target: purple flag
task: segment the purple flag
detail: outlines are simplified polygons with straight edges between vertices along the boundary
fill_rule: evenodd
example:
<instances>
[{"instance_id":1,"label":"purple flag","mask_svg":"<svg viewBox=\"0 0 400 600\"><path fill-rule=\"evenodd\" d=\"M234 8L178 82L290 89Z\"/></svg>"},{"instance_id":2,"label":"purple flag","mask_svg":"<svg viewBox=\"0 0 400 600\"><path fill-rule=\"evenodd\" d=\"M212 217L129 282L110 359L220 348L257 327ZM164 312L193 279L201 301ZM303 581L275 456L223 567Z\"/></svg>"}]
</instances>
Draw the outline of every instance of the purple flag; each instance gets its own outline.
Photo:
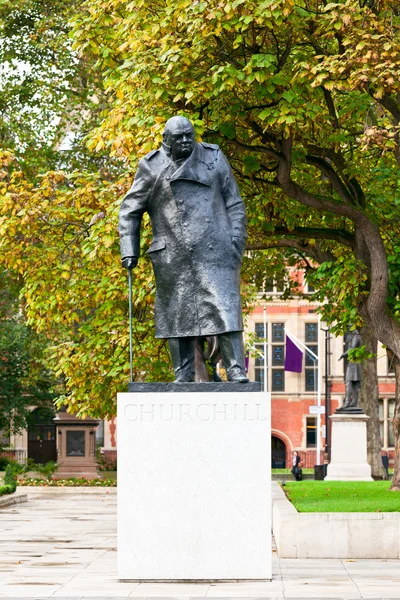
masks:
<instances>
[{"instance_id":1,"label":"purple flag","mask_svg":"<svg viewBox=\"0 0 400 600\"><path fill-rule=\"evenodd\" d=\"M286 341L285 362L284 367L285 371L289 371L298 373L302 373L302 364L303 352L291 338L286 334Z\"/></svg>"}]
</instances>

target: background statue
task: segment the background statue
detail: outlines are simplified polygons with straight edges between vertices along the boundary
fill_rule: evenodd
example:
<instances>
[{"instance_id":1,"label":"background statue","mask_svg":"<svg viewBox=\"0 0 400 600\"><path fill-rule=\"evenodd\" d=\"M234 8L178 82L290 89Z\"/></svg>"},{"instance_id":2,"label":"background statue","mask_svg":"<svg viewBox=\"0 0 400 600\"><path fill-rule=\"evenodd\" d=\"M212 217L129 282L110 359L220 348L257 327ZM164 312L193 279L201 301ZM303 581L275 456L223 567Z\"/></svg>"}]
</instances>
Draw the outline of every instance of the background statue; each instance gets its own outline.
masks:
<instances>
[{"instance_id":1,"label":"background statue","mask_svg":"<svg viewBox=\"0 0 400 600\"><path fill-rule=\"evenodd\" d=\"M346 388L344 404L343 404L342 409L352 408L356 408L358 404L359 391L361 386L361 364L349 361L347 365L345 376L345 384ZM339 360L349 355L348 354L349 350L360 347L361 345L361 338L357 329L348 332L345 337L345 352L340 356Z\"/></svg>"},{"instance_id":2,"label":"background statue","mask_svg":"<svg viewBox=\"0 0 400 600\"><path fill-rule=\"evenodd\" d=\"M247 237L245 208L229 164L217 145L196 142L194 128L188 118L174 117L167 122L164 130L162 147L149 153L140 161L133 185L121 204L119 225L122 263L127 269L133 269L138 261L140 245L140 224L143 213L148 211L152 225L153 239L148 253L152 261L156 282L155 321L156 337L168 339L170 352L177 382L194 381L195 337L218 336L220 350L229 381L248 382L244 367L243 328L239 288L241 263Z\"/></svg>"}]
</instances>

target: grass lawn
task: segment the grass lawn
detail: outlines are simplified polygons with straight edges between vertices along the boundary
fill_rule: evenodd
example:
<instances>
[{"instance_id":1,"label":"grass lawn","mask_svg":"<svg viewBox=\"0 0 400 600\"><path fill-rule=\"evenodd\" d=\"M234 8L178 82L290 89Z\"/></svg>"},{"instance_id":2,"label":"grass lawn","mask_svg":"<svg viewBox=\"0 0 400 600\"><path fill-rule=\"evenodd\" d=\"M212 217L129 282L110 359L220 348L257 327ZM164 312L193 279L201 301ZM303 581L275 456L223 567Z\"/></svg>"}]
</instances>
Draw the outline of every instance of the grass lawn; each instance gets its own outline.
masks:
<instances>
[{"instance_id":1,"label":"grass lawn","mask_svg":"<svg viewBox=\"0 0 400 600\"><path fill-rule=\"evenodd\" d=\"M299 512L400 512L400 492L389 492L390 482L386 481L360 482L320 481L308 480L301 482L287 482L283 488L288 498Z\"/></svg>"}]
</instances>

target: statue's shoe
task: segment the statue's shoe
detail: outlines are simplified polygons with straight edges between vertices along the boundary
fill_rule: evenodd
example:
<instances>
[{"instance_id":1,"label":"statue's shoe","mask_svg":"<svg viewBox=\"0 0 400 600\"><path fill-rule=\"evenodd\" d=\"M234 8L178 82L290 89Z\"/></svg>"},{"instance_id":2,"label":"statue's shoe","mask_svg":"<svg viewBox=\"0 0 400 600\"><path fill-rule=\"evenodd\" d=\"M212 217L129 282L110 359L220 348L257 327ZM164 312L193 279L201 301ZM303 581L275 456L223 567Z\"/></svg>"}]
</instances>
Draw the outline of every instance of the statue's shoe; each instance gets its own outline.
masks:
<instances>
[{"instance_id":1,"label":"statue's shoe","mask_svg":"<svg viewBox=\"0 0 400 600\"><path fill-rule=\"evenodd\" d=\"M235 368L233 368L227 371L227 378L229 382L242 383L248 383L249 381L243 369Z\"/></svg>"}]
</instances>

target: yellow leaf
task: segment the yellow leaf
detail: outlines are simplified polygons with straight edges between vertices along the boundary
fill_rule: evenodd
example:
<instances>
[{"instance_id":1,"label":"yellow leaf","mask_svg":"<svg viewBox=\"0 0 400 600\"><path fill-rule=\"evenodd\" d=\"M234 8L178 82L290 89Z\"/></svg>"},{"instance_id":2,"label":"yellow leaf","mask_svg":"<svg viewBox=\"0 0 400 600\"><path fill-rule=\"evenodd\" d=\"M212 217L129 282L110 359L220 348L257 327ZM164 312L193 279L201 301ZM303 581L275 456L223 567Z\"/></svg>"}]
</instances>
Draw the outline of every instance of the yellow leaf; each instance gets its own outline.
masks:
<instances>
[{"instance_id":1,"label":"yellow leaf","mask_svg":"<svg viewBox=\"0 0 400 600\"><path fill-rule=\"evenodd\" d=\"M102 239L103 239L104 246L107 248L111 247L111 246L114 242L114 236L112 235L104 235Z\"/></svg>"}]
</instances>

